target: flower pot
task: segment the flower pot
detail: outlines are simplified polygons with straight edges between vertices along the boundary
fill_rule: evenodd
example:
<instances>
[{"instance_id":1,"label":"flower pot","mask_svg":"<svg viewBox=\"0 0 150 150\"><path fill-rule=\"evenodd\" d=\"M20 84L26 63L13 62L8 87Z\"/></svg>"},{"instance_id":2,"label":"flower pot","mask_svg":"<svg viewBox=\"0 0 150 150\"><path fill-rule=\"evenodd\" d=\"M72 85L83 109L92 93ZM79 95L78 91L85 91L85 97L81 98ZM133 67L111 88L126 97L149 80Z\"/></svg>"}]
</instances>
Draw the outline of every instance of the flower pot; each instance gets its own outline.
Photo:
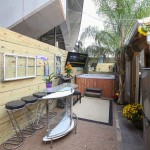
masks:
<instances>
[{"instance_id":1,"label":"flower pot","mask_svg":"<svg viewBox=\"0 0 150 150\"><path fill-rule=\"evenodd\" d=\"M137 129L143 129L143 121L141 120L137 120L132 122Z\"/></svg>"},{"instance_id":2,"label":"flower pot","mask_svg":"<svg viewBox=\"0 0 150 150\"><path fill-rule=\"evenodd\" d=\"M46 82L46 92L49 92L47 93L51 92L52 88L52 82L50 81L51 82Z\"/></svg>"},{"instance_id":3,"label":"flower pot","mask_svg":"<svg viewBox=\"0 0 150 150\"><path fill-rule=\"evenodd\" d=\"M118 96L114 95L113 98L113 99L116 104L118 100Z\"/></svg>"}]
</instances>

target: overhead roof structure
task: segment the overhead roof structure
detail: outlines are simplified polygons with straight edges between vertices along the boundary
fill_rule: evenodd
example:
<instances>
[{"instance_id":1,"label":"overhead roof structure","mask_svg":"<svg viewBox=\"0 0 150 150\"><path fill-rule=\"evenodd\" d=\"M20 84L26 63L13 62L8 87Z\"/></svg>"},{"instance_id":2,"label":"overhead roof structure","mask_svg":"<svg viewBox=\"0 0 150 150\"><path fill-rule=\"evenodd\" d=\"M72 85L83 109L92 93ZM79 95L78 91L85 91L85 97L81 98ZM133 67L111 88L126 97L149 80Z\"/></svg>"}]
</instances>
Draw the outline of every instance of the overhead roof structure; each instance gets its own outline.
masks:
<instances>
[{"instance_id":1,"label":"overhead roof structure","mask_svg":"<svg viewBox=\"0 0 150 150\"><path fill-rule=\"evenodd\" d=\"M0 2L0 21L1 19L0 26L1 26L22 34L32 38L40 40L44 39L43 42L45 42L49 44L55 45L55 44L57 40L59 44L58 44L60 48L66 49L68 51L73 51L74 48L77 40L80 28L82 15L83 5L84 0L32 0L28 1L22 0L15 0L11 1L8 0Z\"/></svg>"}]
</instances>

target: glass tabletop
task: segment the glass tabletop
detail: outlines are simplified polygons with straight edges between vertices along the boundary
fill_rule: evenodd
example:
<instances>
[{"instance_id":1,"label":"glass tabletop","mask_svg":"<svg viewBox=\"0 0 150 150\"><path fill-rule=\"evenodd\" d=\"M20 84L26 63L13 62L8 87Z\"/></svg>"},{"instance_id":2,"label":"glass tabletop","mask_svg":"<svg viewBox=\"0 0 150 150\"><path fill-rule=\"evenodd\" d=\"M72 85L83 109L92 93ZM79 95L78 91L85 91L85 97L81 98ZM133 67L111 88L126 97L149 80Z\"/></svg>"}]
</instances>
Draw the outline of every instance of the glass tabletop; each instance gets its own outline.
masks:
<instances>
[{"instance_id":1,"label":"glass tabletop","mask_svg":"<svg viewBox=\"0 0 150 150\"><path fill-rule=\"evenodd\" d=\"M51 91L52 93L55 92L61 92L68 91L74 89L78 87L76 84L72 83L64 83L62 84L54 87L53 86Z\"/></svg>"},{"instance_id":2,"label":"glass tabletop","mask_svg":"<svg viewBox=\"0 0 150 150\"><path fill-rule=\"evenodd\" d=\"M69 91L77 88L79 86L73 83L64 83L62 84L61 84L51 88L51 91L46 91L46 89L44 89L40 91L39 91L36 93L34 93L34 97L35 96L39 98L43 98L42 97L47 95L48 94L59 92Z\"/></svg>"}]
</instances>

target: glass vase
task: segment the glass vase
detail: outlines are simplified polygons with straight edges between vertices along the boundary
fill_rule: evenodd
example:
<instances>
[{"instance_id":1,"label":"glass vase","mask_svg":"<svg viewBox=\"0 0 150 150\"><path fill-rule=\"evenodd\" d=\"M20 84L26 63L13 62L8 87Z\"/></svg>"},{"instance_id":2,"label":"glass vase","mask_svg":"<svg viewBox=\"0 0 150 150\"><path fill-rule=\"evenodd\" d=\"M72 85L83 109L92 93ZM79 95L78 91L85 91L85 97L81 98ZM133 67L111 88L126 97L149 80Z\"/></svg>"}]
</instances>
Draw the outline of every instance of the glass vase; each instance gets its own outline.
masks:
<instances>
[{"instance_id":1,"label":"glass vase","mask_svg":"<svg viewBox=\"0 0 150 150\"><path fill-rule=\"evenodd\" d=\"M70 72L67 72L67 78L70 78Z\"/></svg>"}]
</instances>

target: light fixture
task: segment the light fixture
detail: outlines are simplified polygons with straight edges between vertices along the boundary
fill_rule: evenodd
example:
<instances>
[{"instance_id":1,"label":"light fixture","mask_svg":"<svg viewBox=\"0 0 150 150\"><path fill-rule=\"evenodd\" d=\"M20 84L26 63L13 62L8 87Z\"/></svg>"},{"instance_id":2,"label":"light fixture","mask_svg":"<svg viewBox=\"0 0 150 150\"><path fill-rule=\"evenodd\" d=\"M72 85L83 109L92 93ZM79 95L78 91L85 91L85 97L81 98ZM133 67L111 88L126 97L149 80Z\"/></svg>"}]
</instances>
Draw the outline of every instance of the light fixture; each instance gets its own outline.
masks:
<instances>
[{"instance_id":1,"label":"light fixture","mask_svg":"<svg viewBox=\"0 0 150 150\"><path fill-rule=\"evenodd\" d=\"M150 46L150 32L148 30L147 35L147 42Z\"/></svg>"}]
</instances>

